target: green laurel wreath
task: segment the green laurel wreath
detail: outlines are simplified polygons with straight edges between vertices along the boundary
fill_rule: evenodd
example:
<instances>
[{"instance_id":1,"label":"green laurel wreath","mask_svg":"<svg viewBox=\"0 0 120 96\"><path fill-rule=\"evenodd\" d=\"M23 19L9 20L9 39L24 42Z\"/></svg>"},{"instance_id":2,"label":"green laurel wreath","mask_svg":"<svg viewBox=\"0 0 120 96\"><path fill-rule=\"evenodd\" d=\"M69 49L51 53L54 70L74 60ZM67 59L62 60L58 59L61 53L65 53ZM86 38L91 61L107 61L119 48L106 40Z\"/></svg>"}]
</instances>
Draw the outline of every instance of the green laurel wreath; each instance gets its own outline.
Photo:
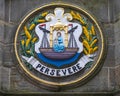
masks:
<instances>
[{"instance_id":1,"label":"green laurel wreath","mask_svg":"<svg viewBox=\"0 0 120 96\"><path fill-rule=\"evenodd\" d=\"M48 13L49 12L43 12L43 13L33 18L24 26L23 30L24 30L22 34L21 33L22 39L20 42L21 50L21 55L28 57L33 56L34 56L34 49L35 43L37 40L37 38L34 33L35 33L34 29L37 24L46 22L45 17ZM28 69L32 69L32 65L30 65L30 64L26 62L25 64L30 68Z\"/></svg>"},{"instance_id":2,"label":"green laurel wreath","mask_svg":"<svg viewBox=\"0 0 120 96\"><path fill-rule=\"evenodd\" d=\"M83 33L81 37L83 44L84 48L83 49L84 54L87 55L94 54L98 49L98 45L97 47L98 40L96 34L95 29L93 25L94 24L92 24L85 18L78 13L77 13L73 11L70 12L73 18L74 19L79 21L82 26L83 30ZM88 68L90 68L92 64L92 62L88 62L90 63L87 63L85 67Z\"/></svg>"}]
</instances>

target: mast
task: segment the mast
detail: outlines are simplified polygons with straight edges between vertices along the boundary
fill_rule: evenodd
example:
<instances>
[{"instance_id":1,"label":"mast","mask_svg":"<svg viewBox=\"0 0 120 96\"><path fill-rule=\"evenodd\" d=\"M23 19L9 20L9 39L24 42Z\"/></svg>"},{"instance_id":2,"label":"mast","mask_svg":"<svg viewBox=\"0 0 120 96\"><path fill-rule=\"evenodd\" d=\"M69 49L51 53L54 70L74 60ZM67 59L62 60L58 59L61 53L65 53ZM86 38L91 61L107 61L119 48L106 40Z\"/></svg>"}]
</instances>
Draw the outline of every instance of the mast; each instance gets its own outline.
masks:
<instances>
[{"instance_id":1,"label":"mast","mask_svg":"<svg viewBox=\"0 0 120 96\"><path fill-rule=\"evenodd\" d=\"M76 41L73 33L74 31L77 27L77 26L73 28L73 24L68 25L71 26L71 30L69 32L70 34L70 38L68 44L68 48L77 48L78 46L77 47L77 42Z\"/></svg>"},{"instance_id":2,"label":"mast","mask_svg":"<svg viewBox=\"0 0 120 96\"><path fill-rule=\"evenodd\" d=\"M44 34L42 40L42 42L40 48L50 48L50 47L47 36L47 30L44 29L46 29L46 25L44 24L45 25L40 25L39 29L40 27L40 30L42 30ZM43 27L45 28L42 28Z\"/></svg>"}]
</instances>

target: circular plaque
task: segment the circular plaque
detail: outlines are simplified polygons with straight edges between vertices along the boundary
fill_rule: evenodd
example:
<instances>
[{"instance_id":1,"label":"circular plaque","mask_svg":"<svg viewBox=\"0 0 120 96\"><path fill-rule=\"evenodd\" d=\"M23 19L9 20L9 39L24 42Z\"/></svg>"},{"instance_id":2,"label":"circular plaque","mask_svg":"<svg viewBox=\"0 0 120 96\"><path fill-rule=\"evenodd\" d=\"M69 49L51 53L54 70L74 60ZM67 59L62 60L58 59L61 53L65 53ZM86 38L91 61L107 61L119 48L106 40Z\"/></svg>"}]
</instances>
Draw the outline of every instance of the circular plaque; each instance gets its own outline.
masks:
<instances>
[{"instance_id":1,"label":"circular plaque","mask_svg":"<svg viewBox=\"0 0 120 96\"><path fill-rule=\"evenodd\" d=\"M95 74L98 69L100 69L101 63L102 57L103 59L104 47L104 41L103 34L99 25L97 22L88 12L81 8L72 5L59 3L54 3L56 4L51 4L43 6L39 8L37 8L31 12L22 20L17 29L14 42L15 52L20 67L27 77L36 83L46 87L47 88L54 88L52 89L59 88L59 87L64 88L73 86L73 87L83 83L89 80L89 78Z\"/></svg>"}]
</instances>

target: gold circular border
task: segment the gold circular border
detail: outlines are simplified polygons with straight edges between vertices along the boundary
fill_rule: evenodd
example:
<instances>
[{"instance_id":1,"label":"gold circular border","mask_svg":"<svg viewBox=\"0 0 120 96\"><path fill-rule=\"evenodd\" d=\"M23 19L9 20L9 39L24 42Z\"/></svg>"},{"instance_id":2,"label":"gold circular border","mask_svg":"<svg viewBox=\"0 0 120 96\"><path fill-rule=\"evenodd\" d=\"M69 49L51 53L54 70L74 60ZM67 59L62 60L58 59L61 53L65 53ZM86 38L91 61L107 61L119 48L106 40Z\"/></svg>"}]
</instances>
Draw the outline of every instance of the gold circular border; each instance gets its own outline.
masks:
<instances>
[{"instance_id":1,"label":"gold circular border","mask_svg":"<svg viewBox=\"0 0 120 96\"><path fill-rule=\"evenodd\" d=\"M71 85L69 84L74 84L83 80L87 77L88 77L95 71L99 64L102 58L104 51L104 40L101 28L100 29L99 25L95 19L86 11L85 10L73 5L61 3L55 3L53 4L48 4L41 7L37 8L28 14L21 22L17 29L15 36L14 43L15 53L18 61L23 70L31 77L36 80L45 84L60 86ZM99 55L98 59L96 63L91 70L88 71L85 75L80 78L79 78L76 80L75 80L68 82L58 83L47 81L44 80L37 77L32 74L25 68L20 59L18 54L17 47L17 39L19 31L22 25L26 20L29 16L30 16L35 12L40 10L41 9L51 6L55 6L56 5L65 6L74 8L81 11L86 14L86 15L90 17L90 19L92 19L96 25L100 33L101 41L102 45L101 43L102 47L101 45L101 51Z\"/></svg>"}]
</instances>

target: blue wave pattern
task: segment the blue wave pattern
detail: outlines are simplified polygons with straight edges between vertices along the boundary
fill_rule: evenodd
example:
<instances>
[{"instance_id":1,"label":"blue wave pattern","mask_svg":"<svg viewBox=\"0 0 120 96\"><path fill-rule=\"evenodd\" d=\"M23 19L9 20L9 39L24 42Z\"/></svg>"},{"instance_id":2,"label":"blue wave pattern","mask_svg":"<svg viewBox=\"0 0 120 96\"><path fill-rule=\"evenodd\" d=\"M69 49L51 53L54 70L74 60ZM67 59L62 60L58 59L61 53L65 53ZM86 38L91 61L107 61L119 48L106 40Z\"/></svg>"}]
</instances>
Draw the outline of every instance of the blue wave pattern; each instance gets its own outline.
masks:
<instances>
[{"instance_id":1,"label":"blue wave pattern","mask_svg":"<svg viewBox=\"0 0 120 96\"><path fill-rule=\"evenodd\" d=\"M48 64L55 65L53 66L60 67L64 65L68 65L72 63L77 60L80 55L80 53L75 53L77 54L73 57L65 60L54 60L47 58L43 55L41 53L37 53L38 58L44 62Z\"/></svg>"}]
</instances>

